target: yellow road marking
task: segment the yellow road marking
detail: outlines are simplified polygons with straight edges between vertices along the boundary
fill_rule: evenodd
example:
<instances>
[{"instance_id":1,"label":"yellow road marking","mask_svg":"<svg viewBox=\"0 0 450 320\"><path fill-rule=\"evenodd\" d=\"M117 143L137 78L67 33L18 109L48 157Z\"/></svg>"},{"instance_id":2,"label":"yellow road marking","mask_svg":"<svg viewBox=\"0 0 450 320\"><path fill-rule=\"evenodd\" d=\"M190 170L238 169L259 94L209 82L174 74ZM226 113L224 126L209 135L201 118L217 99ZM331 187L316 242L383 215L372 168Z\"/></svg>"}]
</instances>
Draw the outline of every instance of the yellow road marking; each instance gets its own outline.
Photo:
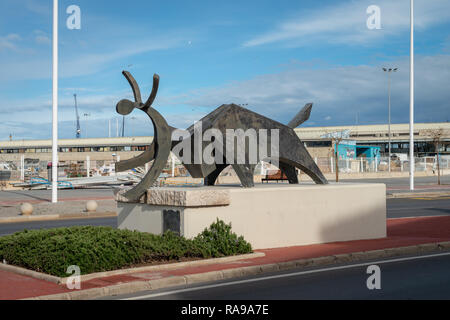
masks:
<instances>
[{"instance_id":1,"label":"yellow road marking","mask_svg":"<svg viewBox=\"0 0 450 320\"><path fill-rule=\"evenodd\" d=\"M450 197L435 197L421 198L417 197L419 198L413 198L411 199L418 200L424 200L428 201L437 200L446 200L450 199Z\"/></svg>"}]
</instances>

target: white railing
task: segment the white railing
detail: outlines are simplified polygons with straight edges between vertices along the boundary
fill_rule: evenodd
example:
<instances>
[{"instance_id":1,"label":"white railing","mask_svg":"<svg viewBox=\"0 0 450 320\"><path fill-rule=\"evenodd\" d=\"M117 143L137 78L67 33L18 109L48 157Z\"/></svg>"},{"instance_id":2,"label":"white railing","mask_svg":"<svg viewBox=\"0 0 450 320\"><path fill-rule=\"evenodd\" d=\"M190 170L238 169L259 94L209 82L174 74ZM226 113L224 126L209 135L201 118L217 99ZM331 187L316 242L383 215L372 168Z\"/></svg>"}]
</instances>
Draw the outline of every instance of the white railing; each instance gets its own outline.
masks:
<instances>
[{"instance_id":1,"label":"white railing","mask_svg":"<svg viewBox=\"0 0 450 320\"><path fill-rule=\"evenodd\" d=\"M26 181L34 177L48 178L48 161L34 160L26 158L15 161L9 161L0 156L0 181ZM108 176L115 175L114 161L99 161L91 160L87 157L85 161L61 161L58 171L59 178L69 178L93 176ZM389 170L388 157L370 158L361 157L356 159L339 159L338 164L339 172L356 174L361 173L387 173ZM415 159L415 168L416 172L431 172L436 174L437 166L437 162L436 157L421 157ZM314 160L323 173L335 173L336 167L335 159L332 157L316 157ZM391 159L391 172L409 172L409 160L399 159ZM440 171L450 169L450 157L440 157ZM264 174L269 169L265 166L257 165L255 171L256 175ZM171 176L172 168L170 158L165 169ZM185 171L181 170L181 166L175 166L180 168L177 172ZM151 166L149 165L146 170Z\"/></svg>"}]
</instances>

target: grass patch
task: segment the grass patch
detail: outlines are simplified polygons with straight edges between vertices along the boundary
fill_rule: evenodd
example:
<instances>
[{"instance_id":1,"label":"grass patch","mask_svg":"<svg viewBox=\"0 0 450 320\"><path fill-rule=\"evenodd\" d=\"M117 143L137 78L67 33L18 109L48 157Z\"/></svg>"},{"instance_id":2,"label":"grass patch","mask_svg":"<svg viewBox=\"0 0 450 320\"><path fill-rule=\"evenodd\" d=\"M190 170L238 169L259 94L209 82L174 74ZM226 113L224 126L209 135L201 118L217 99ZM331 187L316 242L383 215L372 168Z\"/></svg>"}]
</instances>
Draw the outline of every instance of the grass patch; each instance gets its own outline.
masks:
<instances>
[{"instance_id":1,"label":"grass patch","mask_svg":"<svg viewBox=\"0 0 450 320\"><path fill-rule=\"evenodd\" d=\"M137 265L177 261L185 259L193 259L212 258L251 253L252 249L250 244L232 232L230 225L218 220L193 239L186 239L169 232L160 236L135 231L121 230L108 227L74 227L22 232L0 238L0 262L5 261L9 264L52 275L62 277L70 276L66 273L68 266L76 265L80 267L82 274L87 274L121 269Z\"/></svg>"}]
</instances>

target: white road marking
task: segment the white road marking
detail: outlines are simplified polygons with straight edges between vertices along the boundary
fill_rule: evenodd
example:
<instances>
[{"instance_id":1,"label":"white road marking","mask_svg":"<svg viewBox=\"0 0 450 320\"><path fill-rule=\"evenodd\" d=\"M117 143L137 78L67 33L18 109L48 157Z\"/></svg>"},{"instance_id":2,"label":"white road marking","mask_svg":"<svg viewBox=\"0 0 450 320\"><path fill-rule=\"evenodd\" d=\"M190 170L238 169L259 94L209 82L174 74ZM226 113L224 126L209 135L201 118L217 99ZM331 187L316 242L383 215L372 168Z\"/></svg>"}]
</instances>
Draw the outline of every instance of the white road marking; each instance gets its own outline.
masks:
<instances>
[{"instance_id":1,"label":"white road marking","mask_svg":"<svg viewBox=\"0 0 450 320\"><path fill-rule=\"evenodd\" d=\"M389 263L406 261L417 260L450 255L450 252L445 253L422 256L411 257L394 259L371 262L335 267L305 271L287 274L263 277L254 279L242 280L203 286L199 287L183 289L171 291L145 295L123 299L120 300L139 300L158 297L171 295L180 293L197 291L228 286L236 285L254 282L298 276L323 272L348 269L360 267L374 265L385 264Z\"/></svg>"}]
</instances>

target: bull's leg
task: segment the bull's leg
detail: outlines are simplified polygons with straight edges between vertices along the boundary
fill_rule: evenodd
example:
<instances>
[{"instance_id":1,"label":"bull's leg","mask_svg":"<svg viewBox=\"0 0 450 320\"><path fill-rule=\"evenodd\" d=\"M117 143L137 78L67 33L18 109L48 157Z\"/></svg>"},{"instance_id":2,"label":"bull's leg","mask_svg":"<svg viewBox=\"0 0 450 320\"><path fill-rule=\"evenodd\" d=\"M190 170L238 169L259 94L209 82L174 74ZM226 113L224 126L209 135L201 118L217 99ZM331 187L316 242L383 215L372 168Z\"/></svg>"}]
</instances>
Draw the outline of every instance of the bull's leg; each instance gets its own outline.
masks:
<instances>
[{"instance_id":1,"label":"bull's leg","mask_svg":"<svg viewBox=\"0 0 450 320\"><path fill-rule=\"evenodd\" d=\"M310 156L309 154L305 154L303 157L287 159L283 160L284 162L288 162L291 166L296 167L305 173L317 184L328 184L328 182L314 161Z\"/></svg>"},{"instance_id":2,"label":"bull's leg","mask_svg":"<svg viewBox=\"0 0 450 320\"><path fill-rule=\"evenodd\" d=\"M298 184L299 182L297 174L296 169L294 166L284 163L280 162L279 165L279 167L283 173L287 176L288 179L290 184Z\"/></svg>"},{"instance_id":3,"label":"bull's leg","mask_svg":"<svg viewBox=\"0 0 450 320\"><path fill-rule=\"evenodd\" d=\"M229 166L227 165L218 165L216 170L214 171L205 178L204 181L205 186L214 186L218 178L222 171L226 169Z\"/></svg>"},{"instance_id":4,"label":"bull's leg","mask_svg":"<svg viewBox=\"0 0 450 320\"><path fill-rule=\"evenodd\" d=\"M250 188L254 187L254 178L253 176L255 168L255 165L243 164L245 165L232 165L232 166L239 178L243 187L246 188Z\"/></svg>"},{"instance_id":5,"label":"bull's leg","mask_svg":"<svg viewBox=\"0 0 450 320\"><path fill-rule=\"evenodd\" d=\"M280 152L279 163L300 169L300 170L308 175L315 183L320 184L328 184L328 182L302 142L297 139L295 140L291 140L286 138L286 139L280 141L285 144L280 148Z\"/></svg>"}]
</instances>

